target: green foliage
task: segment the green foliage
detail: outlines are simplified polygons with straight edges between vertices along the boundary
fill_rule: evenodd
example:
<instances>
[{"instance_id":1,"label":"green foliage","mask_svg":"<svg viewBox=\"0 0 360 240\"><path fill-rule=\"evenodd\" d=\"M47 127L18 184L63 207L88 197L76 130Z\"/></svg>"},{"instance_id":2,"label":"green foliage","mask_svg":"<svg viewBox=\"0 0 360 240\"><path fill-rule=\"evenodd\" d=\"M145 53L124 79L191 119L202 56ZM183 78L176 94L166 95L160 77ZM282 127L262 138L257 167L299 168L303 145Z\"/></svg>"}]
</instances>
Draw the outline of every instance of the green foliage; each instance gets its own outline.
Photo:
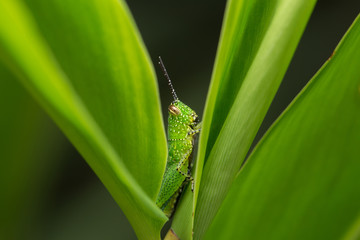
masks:
<instances>
[{"instance_id":1,"label":"green foliage","mask_svg":"<svg viewBox=\"0 0 360 240\"><path fill-rule=\"evenodd\" d=\"M232 185L230 191L205 239L356 239L355 231L359 229L360 211L358 204L360 200L360 191L358 187L360 182L359 142L360 138L360 68L354 62L360 62L360 19L359 16L336 50L332 58L327 62L268 132L249 158Z\"/></svg>"},{"instance_id":2,"label":"green foliage","mask_svg":"<svg viewBox=\"0 0 360 240\"><path fill-rule=\"evenodd\" d=\"M154 203L159 190L166 159L166 142L160 111L158 94L153 70L143 46L126 8L122 2L112 1L41 1L34 1L23 3L19 1L3 1L0 5L0 44L1 58L19 77L22 82L52 117L84 157L121 207L133 226L139 238L157 238L166 218Z\"/></svg>"},{"instance_id":3,"label":"green foliage","mask_svg":"<svg viewBox=\"0 0 360 240\"><path fill-rule=\"evenodd\" d=\"M188 188L175 215L173 229L183 239L320 239L354 239L358 231L360 211L358 205L360 194L358 186L360 181L357 145L360 141L360 80L360 71L356 64L360 61L360 19L356 20L331 59L325 65L268 132L240 170L250 146L284 75L316 1L230 1L228 3L210 88L204 114L198 155L194 172L195 182L194 195ZM161 229L167 218L154 203L160 187L166 161L166 141L153 67L130 14L124 2L115 0L92 0L82 1L60 0L14 0L0 2L0 60L20 81L54 120L82 155L112 195L131 223L139 239L159 239ZM21 192L24 186L13 185L15 191ZM1 71L1 77L10 78L7 71Z\"/></svg>"},{"instance_id":4,"label":"green foliage","mask_svg":"<svg viewBox=\"0 0 360 240\"><path fill-rule=\"evenodd\" d=\"M268 1L266 5L261 1L229 1L225 18L212 81L209 92L203 120L203 129L200 136L199 151L196 170L196 182L194 200L195 223L194 230L196 238L200 238L206 230L219 208L246 155L287 68L314 5L315 1ZM187 232L180 239L191 239L192 229L188 226L182 226L190 223L186 219L192 216L191 212L187 206L175 219L174 229L178 232ZM205 172L201 177L201 171Z\"/></svg>"}]
</instances>

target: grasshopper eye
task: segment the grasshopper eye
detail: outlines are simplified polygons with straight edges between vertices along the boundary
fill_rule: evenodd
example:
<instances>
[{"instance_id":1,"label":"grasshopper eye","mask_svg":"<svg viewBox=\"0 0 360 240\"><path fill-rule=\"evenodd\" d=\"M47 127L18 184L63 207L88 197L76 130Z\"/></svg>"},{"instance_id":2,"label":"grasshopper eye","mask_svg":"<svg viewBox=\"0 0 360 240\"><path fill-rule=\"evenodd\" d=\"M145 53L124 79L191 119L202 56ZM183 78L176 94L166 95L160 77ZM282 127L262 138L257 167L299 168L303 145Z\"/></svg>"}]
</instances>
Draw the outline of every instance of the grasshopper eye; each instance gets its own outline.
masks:
<instances>
[{"instance_id":1,"label":"grasshopper eye","mask_svg":"<svg viewBox=\"0 0 360 240\"><path fill-rule=\"evenodd\" d=\"M180 109L175 106L176 105L171 104L168 108L170 114L171 114L175 116L179 115L181 113Z\"/></svg>"}]
</instances>

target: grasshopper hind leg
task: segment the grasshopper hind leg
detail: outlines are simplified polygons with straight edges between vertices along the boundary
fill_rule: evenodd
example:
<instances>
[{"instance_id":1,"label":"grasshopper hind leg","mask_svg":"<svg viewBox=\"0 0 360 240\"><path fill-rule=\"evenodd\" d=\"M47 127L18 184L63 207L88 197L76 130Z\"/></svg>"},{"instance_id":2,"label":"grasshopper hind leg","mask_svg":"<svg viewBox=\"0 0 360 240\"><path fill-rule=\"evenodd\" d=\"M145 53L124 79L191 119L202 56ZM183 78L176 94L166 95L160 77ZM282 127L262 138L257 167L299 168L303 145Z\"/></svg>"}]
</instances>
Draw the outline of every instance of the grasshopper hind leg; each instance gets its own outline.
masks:
<instances>
[{"instance_id":1,"label":"grasshopper hind leg","mask_svg":"<svg viewBox=\"0 0 360 240\"><path fill-rule=\"evenodd\" d=\"M170 219L175 211L177 203L180 197L180 193L182 192L183 188L183 186L182 186L175 192L169 200L165 202L161 209L169 219Z\"/></svg>"}]
</instances>

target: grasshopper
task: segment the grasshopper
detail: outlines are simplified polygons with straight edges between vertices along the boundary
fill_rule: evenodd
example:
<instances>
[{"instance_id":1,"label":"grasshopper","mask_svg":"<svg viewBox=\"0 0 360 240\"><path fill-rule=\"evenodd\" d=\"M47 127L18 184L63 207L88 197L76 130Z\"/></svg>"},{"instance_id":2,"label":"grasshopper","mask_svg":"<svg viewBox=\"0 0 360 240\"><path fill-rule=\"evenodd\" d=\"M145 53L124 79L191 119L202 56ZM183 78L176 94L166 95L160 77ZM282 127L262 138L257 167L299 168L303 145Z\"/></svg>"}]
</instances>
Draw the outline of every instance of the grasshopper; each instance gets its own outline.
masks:
<instances>
[{"instance_id":1,"label":"grasshopper","mask_svg":"<svg viewBox=\"0 0 360 240\"><path fill-rule=\"evenodd\" d=\"M159 64L167 81L174 99L168 108L169 113L168 122L168 155L166 167L161 186L156 202L157 206L165 213L168 218L170 218L174 211L177 200L186 183L190 181L193 191L193 179L190 174L191 166L190 158L194 144L194 135L200 132L201 123L199 121L198 115L189 107L180 101L177 96L169 76L163 63L161 57L159 57Z\"/></svg>"}]
</instances>

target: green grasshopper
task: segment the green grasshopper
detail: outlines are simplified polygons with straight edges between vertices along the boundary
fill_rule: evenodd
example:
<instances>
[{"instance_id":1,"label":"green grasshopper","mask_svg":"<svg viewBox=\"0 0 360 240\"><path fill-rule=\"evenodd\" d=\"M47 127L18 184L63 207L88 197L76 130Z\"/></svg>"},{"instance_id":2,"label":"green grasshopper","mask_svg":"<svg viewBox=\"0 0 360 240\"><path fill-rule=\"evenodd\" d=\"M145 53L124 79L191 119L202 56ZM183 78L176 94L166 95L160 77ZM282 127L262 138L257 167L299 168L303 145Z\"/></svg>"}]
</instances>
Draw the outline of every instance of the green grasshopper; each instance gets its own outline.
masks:
<instances>
[{"instance_id":1,"label":"green grasshopper","mask_svg":"<svg viewBox=\"0 0 360 240\"><path fill-rule=\"evenodd\" d=\"M160 191L157 198L156 203L159 208L161 208L168 218L170 218L174 211L177 200L186 183L190 181L193 191L193 179L190 174L191 166L190 158L194 144L194 135L200 132L200 125L198 115L189 107L180 101L177 96L169 76L162 61L161 57L159 57L159 64L170 87L174 100L168 108L169 113L168 122L168 154L167 163Z\"/></svg>"}]
</instances>

